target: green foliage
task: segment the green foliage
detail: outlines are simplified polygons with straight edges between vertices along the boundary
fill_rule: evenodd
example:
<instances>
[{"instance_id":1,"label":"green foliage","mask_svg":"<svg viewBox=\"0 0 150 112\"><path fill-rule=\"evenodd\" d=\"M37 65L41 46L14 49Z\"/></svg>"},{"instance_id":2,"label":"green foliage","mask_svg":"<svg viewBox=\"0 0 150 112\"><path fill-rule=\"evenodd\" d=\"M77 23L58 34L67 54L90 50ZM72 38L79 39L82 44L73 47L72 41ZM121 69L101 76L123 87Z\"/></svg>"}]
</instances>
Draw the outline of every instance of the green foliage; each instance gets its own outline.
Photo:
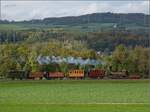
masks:
<instances>
[{"instance_id":1,"label":"green foliage","mask_svg":"<svg viewBox=\"0 0 150 112\"><path fill-rule=\"evenodd\" d=\"M65 75L66 77L67 75L67 74L69 71L69 67L67 66L70 66L66 63L63 63L59 64L59 67L60 71L64 73Z\"/></svg>"},{"instance_id":2,"label":"green foliage","mask_svg":"<svg viewBox=\"0 0 150 112\"><path fill-rule=\"evenodd\" d=\"M137 46L137 48L136 46L130 55L129 59L130 63L129 63L131 70L132 73L136 73L137 72L141 74L141 75L145 77L150 77L148 76L149 74L149 68L150 68L149 64L149 60L150 54L149 56L150 49L148 48L144 48L140 46Z\"/></svg>"},{"instance_id":3,"label":"green foliage","mask_svg":"<svg viewBox=\"0 0 150 112\"><path fill-rule=\"evenodd\" d=\"M106 63L106 65L109 71L120 71L127 70L130 74L134 74L135 73L140 75L144 77L150 77L148 76L149 72L149 61L148 61L150 56L149 55L150 49L148 48L144 48L140 46L138 46L133 49L128 49L124 46L122 45L118 45L120 46L117 46L115 50L112 54L111 56L107 56L105 59Z\"/></svg>"},{"instance_id":4,"label":"green foliage","mask_svg":"<svg viewBox=\"0 0 150 112\"><path fill-rule=\"evenodd\" d=\"M68 41L63 43L59 41L53 40L52 40L48 42L35 43L33 44L27 43L9 44L4 44L0 45L0 75L6 77L8 76L8 72L11 70L22 70L27 72L30 71L34 72L37 71L64 71L64 73L67 73L68 66L64 63L63 64L56 67L50 66L45 68L39 65L38 61L37 63L37 58L39 55L48 56L52 56L52 55L56 56L60 56L64 57L69 56L79 57L90 58L96 58L96 54L95 51L87 48L85 43L80 42L76 41Z\"/></svg>"},{"instance_id":5,"label":"green foliage","mask_svg":"<svg viewBox=\"0 0 150 112\"><path fill-rule=\"evenodd\" d=\"M69 45L67 46L69 47L73 47L71 48L76 50L80 49L82 46L82 44L87 45L85 46L89 48L98 51L109 52L114 50L116 45L123 44L129 47L134 47L137 45L139 45L147 47L149 46L149 43L148 32L144 30L137 30L133 31L127 30L120 31L116 30L111 30L103 31L99 30L93 31L94 30L84 31L79 30L81 29L76 30L73 28L67 27L69 28L56 28L52 27L54 28L44 29L37 29L19 30L20 31L13 29L15 30L0 30L0 43L21 43L19 42L26 43L32 43L32 44L40 42L56 41L60 41L60 43L64 43ZM72 44L77 46L69 46L70 45L71 45Z\"/></svg>"},{"instance_id":6,"label":"green foliage","mask_svg":"<svg viewBox=\"0 0 150 112\"><path fill-rule=\"evenodd\" d=\"M118 45L112 55L112 63L114 66L114 68L111 68L116 71L120 71L124 69L128 69L126 68L127 64L126 66L127 62L126 64L128 57L127 59L128 55L128 52L125 46L121 45L119 45L119 47Z\"/></svg>"},{"instance_id":7,"label":"green foliage","mask_svg":"<svg viewBox=\"0 0 150 112\"><path fill-rule=\"evenodd\" d=\"M16 70L20 69L21 66L19 64L19 56L17 52L17 46L13 46L11 43L10 45L6 47L5 45L1 45L0 52L0 75L3 76L8 76L9 69L10 70Z\"/></svg>"}]
</instances>

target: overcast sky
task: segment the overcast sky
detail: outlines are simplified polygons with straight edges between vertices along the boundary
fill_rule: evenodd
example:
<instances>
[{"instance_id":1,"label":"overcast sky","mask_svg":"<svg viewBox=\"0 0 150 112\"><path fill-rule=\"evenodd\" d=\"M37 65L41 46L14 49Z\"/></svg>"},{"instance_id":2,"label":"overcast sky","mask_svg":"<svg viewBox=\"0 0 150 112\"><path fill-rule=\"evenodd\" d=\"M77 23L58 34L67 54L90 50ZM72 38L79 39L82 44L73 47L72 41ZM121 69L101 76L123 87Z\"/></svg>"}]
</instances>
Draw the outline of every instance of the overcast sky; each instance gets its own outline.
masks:
<instances>
[{"instance_id":1,"label":"overcast sky","mask_svg":"<svg viewBox=\"0 0 150 112\"><path fill-rule=\"evenodd\" d=\"M99 12L105 12L124 13L144 13L148 14L149 12L149 2L147 1L104 1L19 1L2 1L2 8L1 6L2 14L2 19L13 20L19 21L22 20L38 19L42 19L46 17L54 17L71 16L75 16L92 13Z\"/></svg>"}]
</instances>

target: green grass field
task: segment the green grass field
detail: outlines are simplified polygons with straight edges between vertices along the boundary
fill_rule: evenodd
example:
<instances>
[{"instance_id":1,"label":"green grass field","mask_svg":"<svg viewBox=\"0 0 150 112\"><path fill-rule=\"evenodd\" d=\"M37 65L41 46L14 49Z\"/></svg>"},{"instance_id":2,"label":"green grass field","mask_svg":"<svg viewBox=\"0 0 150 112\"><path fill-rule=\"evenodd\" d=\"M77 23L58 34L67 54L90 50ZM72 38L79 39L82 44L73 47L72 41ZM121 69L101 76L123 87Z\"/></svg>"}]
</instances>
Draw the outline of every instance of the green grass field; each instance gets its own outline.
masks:
<instances>
[{"instance_id":1,"label":"green grass field","mask_svg":"<svg viewBox=\"0 0 150 112\"><path fill-rule=\"evenodd\" d=\"M60 81L58 80L48 81L45 80L41 81L0 81L0 112L56 112L149 112L150 108L150 80L75 80L77 81L64 80Z\"/></svg>"}]
</instances>

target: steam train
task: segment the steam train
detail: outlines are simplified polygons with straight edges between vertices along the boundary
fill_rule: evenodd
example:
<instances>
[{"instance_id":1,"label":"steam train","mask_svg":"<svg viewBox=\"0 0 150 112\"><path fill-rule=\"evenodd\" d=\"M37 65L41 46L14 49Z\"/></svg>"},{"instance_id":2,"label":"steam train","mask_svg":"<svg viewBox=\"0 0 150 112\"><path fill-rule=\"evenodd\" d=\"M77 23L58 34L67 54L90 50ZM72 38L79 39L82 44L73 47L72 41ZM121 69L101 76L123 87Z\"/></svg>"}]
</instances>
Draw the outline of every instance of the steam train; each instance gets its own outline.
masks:
<instances>
[{"instance_id":1,"label":"steam train","mask_svg":"<svg viewBox=\"0 0 150 112\"><path fill-rule=\"evenodd\" d=\"M52 79L65 79L63 78L72 79L83 79L87 78L94 79L105 79L103 78L110 79L139 79L141 78L140 75L136 74L131 74L129 75L127 71L115 72L111 72L110 74L106 73L106 71L102 69L93 69L89 71L86 73L84 70L80 69L73 69L75 70L71 70L66 74L62 72L55 72L57 71L51 72L27 72L27 73L24 71L9 71L9 78L14 79L34 79L32 80L37 79L44 79L44 78L49 80Z\"/></svg>"}]
</instances>

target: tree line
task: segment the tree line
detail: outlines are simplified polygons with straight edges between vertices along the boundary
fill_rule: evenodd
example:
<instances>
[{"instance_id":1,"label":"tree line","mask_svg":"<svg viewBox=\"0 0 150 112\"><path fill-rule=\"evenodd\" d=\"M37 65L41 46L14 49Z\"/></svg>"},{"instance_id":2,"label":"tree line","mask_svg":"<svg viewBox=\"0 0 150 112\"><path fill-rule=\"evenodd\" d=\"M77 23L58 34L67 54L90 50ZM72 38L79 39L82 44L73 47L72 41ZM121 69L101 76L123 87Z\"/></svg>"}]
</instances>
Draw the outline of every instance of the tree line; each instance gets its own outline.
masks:
<instances>
[{"instance_id":1,"label":"tree line","mask_svg":"<svg viewBox=\"0 0 150 112\"><path fill-rule=\"evenodd\" d=\"M40 55L47 56L53 56L53 55L57 56L66 57L71 56L76 57L89 58L93 59L102 60L103 64L96 65L95 68L101 68L105 69L108 73L112 71L116 71L116 72L125 70L129 72L130 73L136 73L140 75L144 78L148 78L149 76L149 67L150 69L149 62L150 53L149 55L150 48L145 48L141 46L137 46L133 48L128 48L121 44L121 45L116 46L115 50L109 55L97 55L95 51L91 49L87 49L83 43L73 42L75 43L63 43L58 41L52 40L51 41L51 42L44 43L26 44L6 44L0 45L0 77L5 77L5 78L9 76L9 71L13 70L24 71L28 72L29 71L35 72L36 71L40 71L43 69L49 71L51 71L58 70L56 66L50 66L49 65L41 67L37 61L37 57ZM60 71L66 72L69 70L70 66L66 63L61 63L60 65L56 65L59 66ZM84 69L86 72L88 69L88 65L82 66L79 65L78 67Z\"/></svg>"},{"instance_id":2,"label":"tree line","mask_svg":"<svg viewBox=\"0 0 150 112\"><path fill-rule=\"evenodd\" d=\"M86 32L88 33L75 31L74 32L68 31L64 29L56 28L52 28L45 30L47 29L40 30L34 29L17 31L17 30L12 31L6 30L1 30L0 33L0 42L1 44L12 43L27 43L44 42L51 41L52 39L57 41L61 41L62 43L65 41L76 41L86 43L88 48L93 49L97 51L101 51L103 52L105 51L110 52L114 50L116 45L121 44L123 44L128 47L133 47L133 48L138 45L138 46L149 47L149 34L145 32L142 33L138 32L122 31L108 31L98 32L100 31L94 32Z\"/></svg>"},{"instance_id":3,"label":"tree line","mask_svg":"<svg viewBox=\"0 0 150 112\"><path fill-rule=\"evenodd\" d=\"M48 56L56 56L67 57L69 56L87 58L96 58L96 53L95 51L91 49L87 49L86 45L83 43L75 41L71 42L69 42L67 41L62 43L62 42L54 40L52 40L48 42L39 42L32 44L25 44L27 43L17 44L4 44L0 45L0 76L6 76L8 75L8 71L12 70L16 70L33 71L39 71L38 69L38 65L37 58L39 55Z\"/></svg>"},{"instance_id":4,"label":"tree line","mask_svg":"<svg viewBox=\"0 0 150 112\"><path fill-rule=\"evenodd\" d=\"M104 59L106 63L105 62L105 67L106 67L108 71L122 71L124 70L129 72L129 74L137 74L142 76L143 77L147 78L149 77L150 63L149 65L150 52L150 48L145 48L141 46L137 46L131 49L129 49L123 45L121 44L120 46L119 44L111 55L104 57Z\"/></svg>"}]
</instances>

